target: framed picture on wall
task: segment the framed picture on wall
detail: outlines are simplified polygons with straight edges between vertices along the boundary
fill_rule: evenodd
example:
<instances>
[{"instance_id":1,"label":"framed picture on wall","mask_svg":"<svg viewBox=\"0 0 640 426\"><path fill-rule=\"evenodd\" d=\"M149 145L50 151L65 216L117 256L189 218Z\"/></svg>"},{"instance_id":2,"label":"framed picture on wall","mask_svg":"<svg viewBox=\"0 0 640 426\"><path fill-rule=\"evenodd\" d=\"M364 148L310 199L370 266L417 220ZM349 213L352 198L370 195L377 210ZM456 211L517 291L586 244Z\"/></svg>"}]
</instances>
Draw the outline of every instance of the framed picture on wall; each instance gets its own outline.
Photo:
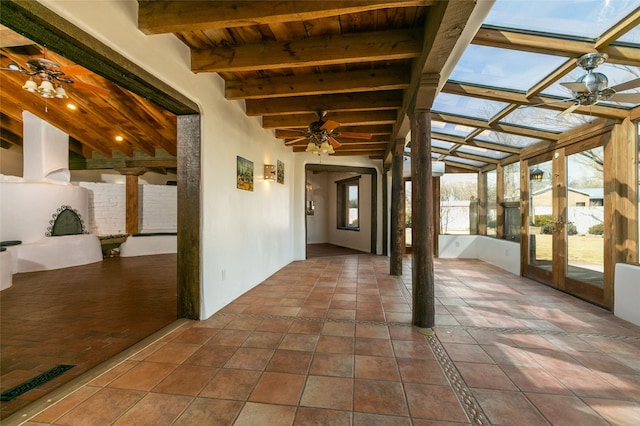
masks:
<instances>
[{"instance_id":1,"label":"framed picture on wall","mask_svg":"<svg viewBox=\"0 0 640 426\"><path fill-rule=\"evenodd\" d=\"M242 190L253 191L254 185L254 167L253 162L243 158L237 155L237 188Z\"/></svg>"},{"instance_id":2,"label":"framed picture on wall","mask_svg":"<svg viewBox=\"0 0 640 426\"><path fill-rule=\"evenodd\" d=\"M277 182L281 184L284 184L285 173L284 168L284 163L279 160L277 160Z\"/></svg>"}]
</instances>

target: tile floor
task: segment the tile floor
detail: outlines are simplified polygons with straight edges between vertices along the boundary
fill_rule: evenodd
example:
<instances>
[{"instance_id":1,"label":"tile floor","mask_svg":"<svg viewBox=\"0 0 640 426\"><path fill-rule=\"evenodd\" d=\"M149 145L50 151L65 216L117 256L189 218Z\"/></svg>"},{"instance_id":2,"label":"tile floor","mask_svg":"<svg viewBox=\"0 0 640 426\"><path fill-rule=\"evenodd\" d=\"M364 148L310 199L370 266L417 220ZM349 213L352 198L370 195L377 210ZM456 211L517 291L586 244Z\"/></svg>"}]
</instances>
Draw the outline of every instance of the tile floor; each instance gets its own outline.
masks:
<instances>
[{"instance_id":1,"label":"tile floor","mask_svg":"<svg viewBox=\"0 0 640 426\"><path fill-rule=\"evenodd\" d=\"M390 277L388 258L366 255L314 259L292 263L205 321L185 321L58 401L31 417L10 418L31 425L354 425L412 425L459 424L530 425L638 425L640 420L640 328L618 319L606 311L529 280L508 273L480 261L435 259L437 336L423 335L410 325L411 261L406 261L404 277Z\"/></svg>"}]
</instances>

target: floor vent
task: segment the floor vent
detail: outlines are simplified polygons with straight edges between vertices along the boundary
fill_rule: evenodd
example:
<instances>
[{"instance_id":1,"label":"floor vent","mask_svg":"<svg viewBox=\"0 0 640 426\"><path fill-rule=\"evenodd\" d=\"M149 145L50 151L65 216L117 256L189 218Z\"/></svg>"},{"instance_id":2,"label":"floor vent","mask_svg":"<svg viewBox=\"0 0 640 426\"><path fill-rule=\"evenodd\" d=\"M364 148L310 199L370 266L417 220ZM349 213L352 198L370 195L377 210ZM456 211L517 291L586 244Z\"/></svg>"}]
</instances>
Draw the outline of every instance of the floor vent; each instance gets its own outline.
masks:
<instances>
[{"instance_id":1,"label":"floor vent","mask_svg":"<svg viewBox=\"0 0 640 426\"><path fill-rule=\"evenodd\" d=\"M76 365L59 365L25 382L3 392L2 392L0 400L3 401L10 401L31 390L63 374Z\"/></svg>"}]
</instances>

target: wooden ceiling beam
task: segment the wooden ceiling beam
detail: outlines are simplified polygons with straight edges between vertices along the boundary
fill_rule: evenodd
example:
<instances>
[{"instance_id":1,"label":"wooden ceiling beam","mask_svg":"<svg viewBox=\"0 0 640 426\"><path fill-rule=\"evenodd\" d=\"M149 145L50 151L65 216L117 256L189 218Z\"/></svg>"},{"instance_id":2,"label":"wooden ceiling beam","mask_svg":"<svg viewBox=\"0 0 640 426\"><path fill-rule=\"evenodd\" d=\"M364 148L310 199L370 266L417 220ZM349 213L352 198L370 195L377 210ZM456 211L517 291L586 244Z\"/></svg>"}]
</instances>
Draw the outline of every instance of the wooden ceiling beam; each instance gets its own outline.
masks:
<instances>
[{"instance_id":1,"label":"wooden ceiling beam","mask_svg":"<svg viewBox=\"0 0 640 426\"><path fill-rule=\"evenodd\" d=\"M640 49L621 46L616 47L605 44L554 37L546 35L531 34L488 27L483 26L477 33L471 43L479 45L551 55L578 58L584 54L598 51L609 54L609 63L623 63L629 65L640 66Z\"/></svg>"},{"instance_id":2,"label":"wooden ceiling beam","mask_svg":"<svg viewBox=\"0 0 640 426\"><path fill-rule=\"evenodd\" d=\"M394 91L367 92L361 93L329 94L321 95L292 97L272 99L249 99L245 101L247 116L259 116L302 113L312 113L318 111L334 112L339 111L367 111L397 109L402 105L402 91L396 90Z\"/></svg>"},{"instance_id":3,"label":"wooden ceiling beam","mask_svg":"<svg viewBox=\"0 0 640 426\"><path fill-rule=\"evenodd\" d=\"M415 58L420 54L421 42L419 34L411 30L394 30L368 33L352 33L339 36L329 36L306 39L243 44L235 46L213 46L209 48L191 50L191 68L194 73L209 72L241 72L288 68L304 67L376 61L386 61Z\"/></svg>"},{"instance_id":4,"label":"wooden ceiling beam","mask_svg":"<svg viewBox=\"0 0 640 426\"><path fill-rule=\"evenodd\" d=\"M525 94L506 91L495 88L477 86L453 82L446 82L441 92L473 97L523 105L537 106L543 108L562 111L574 104L572 101L560 101L556 98L540 96L534 96L528 99ZM591 106L581 106L572 112L589 115L612 119L623 120L628 116L628 111L620 109L606 107L598 105Z\"/></svg>"},{"instance_id":5,"label":"wooden ceiling beam","mask_svg":"<svg viewBox=\"0 0 640 426\"><path fill-rule=\"evenodd\" d=\"M522 127L513 125L496 123L490 124L487 121L478 119L458 116L451 114L432 112L432 119L444 122L456 124L488 130L492 130L504 133L534 138L549 140L560 140L560 134Z\"/></svg>"},{"instance_id":6,"label":"wooden ceiling beam","mask_svg":"<svg viewBox=\"0 0 640 426\"><path fill-rule=\"evenodd\" d=\"M466 145L475 146L507 153L515 154L519 154L523 150L517 147L504 145L495 144L495 143L477 140L478 139L466 140L465 138L446 134L435 132L431 132L432 139L436 139L461 145Z\"/></svg>"},{"instance_id":7,"label":"wooden ceiling beam","mask_svg":"<svg viewBox=\"0 0 640 426\"><path fill-rule=\"evenodd\" d=\"M403 67L390 67L379 69L324 73L243 80L226 80L225 85L225 98L232 100L272 98L296 96L376 91L404 89L408 87L406 77L407 69Z\"/></svg>"},{"instance_id":8,"label":"wooden ceiling beam","mask_svg":"<svg viewBox=\"0 0 640 426\"><path fill-rule=\"evenodd\" d=\"M255 2L241 1L217 1L213 2L193 1L154 1L138 0L138 28L146 35L212 29L223 29L243 26L273 24L278 23L318 19L346 14L392 8L430 6L437 0L385 0L315 1L259 1Z\"/></svg>"},{"instance_id":9,"label":"wooden ceiling beam","mask_svg":"<svg viewBox=\"0 0 640 426\"><path fill-rule=\"evenodd\" d=\"M390 110L388 111L347 112L326 115L325 120L333 120L348 126L362 125L393 124L396 119L396 110ZM291 115L267 116L263 117L263 128L267 129L286 128L307 128L310 123L317 120L316 114L293 114ZM346 131L345 129L339 128L338 130Z\"/></svg>"}]
</instances>

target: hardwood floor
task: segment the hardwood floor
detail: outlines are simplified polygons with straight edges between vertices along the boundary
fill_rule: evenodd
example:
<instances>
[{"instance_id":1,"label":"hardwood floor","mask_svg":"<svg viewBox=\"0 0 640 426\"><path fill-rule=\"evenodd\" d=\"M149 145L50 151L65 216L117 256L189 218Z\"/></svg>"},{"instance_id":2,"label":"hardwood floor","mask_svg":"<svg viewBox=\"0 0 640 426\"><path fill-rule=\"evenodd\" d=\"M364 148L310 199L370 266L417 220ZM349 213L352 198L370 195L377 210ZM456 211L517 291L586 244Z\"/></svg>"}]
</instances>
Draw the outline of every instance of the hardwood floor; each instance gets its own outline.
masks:
<instances>
[{"instance_id":1,"label":"hardwood floor","mask_svg":"<svg viewBox=\"0 0 640 426\"><path fill-rule=\"evenodd\" d=\"M1 419L75 378L92 368L176 320L176 306L177 258L175 254L106 259L98 263L49 271L16 274L13 278L13 286L0 292L1 347L0 364L0 389L4 392L59 365L74 365L71 369L60 376L10 401L2 401Z\"/></svg>"}]
</instances>

